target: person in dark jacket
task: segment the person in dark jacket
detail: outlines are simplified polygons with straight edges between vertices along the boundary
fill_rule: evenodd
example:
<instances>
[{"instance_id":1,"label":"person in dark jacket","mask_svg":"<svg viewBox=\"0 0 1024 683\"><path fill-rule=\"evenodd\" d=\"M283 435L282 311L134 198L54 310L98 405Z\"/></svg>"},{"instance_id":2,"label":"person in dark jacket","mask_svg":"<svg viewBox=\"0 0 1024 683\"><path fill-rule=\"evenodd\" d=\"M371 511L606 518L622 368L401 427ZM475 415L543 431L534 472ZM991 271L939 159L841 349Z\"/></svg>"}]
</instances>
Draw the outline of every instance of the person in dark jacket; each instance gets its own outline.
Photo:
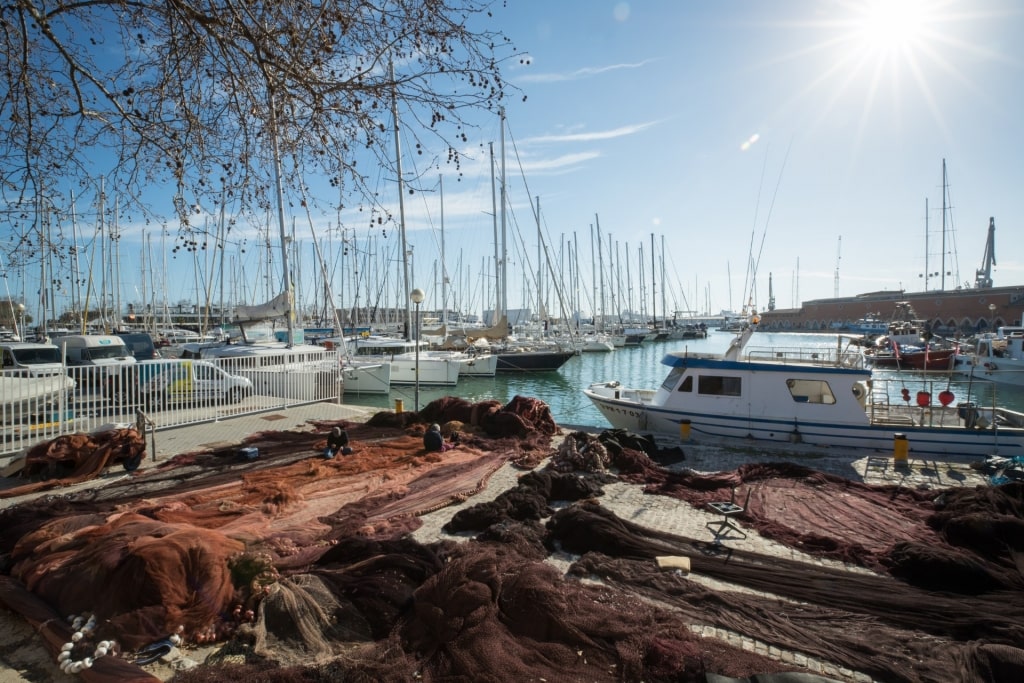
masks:
<instances>
[{"instance_id":1,"label":"person in dark jacket","mask_svg":"<svg viewBox=\"0 0 1024 683\"><path fill-rule=\"evenodd\" d=\"M429 452L441 452L451 449L452 445L445 441L438 424L434 423L428 429L423 438L424 447Z\"/></svg>"},{"instance_id":2,"label":"person in dark jacket","mask_svg":"<svg viewBox=\"0 0 1024 683\"><path fill-rule=\"evenodd\" d=\"M353 452L349 444L349 437L346 430L343 430L339 427L334 427L327 439L327 446L322 457L326 459L331 459L339 452L343 455L347 455Z\"/></svg>"}]
</instances>

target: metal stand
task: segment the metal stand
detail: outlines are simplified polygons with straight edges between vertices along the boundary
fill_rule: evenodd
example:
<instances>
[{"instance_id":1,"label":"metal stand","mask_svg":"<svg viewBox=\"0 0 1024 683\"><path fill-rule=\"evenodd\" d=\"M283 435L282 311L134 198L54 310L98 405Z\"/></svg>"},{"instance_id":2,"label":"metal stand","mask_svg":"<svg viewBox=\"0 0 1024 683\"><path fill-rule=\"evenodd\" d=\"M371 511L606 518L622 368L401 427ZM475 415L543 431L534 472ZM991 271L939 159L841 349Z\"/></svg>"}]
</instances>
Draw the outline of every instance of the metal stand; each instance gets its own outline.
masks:
<instances>
[{"instance_id":1,"label":"metal stand","mask_svg":"<svg viewBox=\"0 0 1024 683\"><path fill-rule=\"evenodd\" d=\"M733 487L731 499L727 501L709 502L708 507L722 515L722 520L708 522L706 526L714 536L714 541L717 545L724 539L733 538L732 533L736 538L747 539L747 534L732 522L732 518L744 512L749 501L750 495L750 489L748 489L745 501L743 505L736 504L736 489Z\"/></svg>"}]
</instances>

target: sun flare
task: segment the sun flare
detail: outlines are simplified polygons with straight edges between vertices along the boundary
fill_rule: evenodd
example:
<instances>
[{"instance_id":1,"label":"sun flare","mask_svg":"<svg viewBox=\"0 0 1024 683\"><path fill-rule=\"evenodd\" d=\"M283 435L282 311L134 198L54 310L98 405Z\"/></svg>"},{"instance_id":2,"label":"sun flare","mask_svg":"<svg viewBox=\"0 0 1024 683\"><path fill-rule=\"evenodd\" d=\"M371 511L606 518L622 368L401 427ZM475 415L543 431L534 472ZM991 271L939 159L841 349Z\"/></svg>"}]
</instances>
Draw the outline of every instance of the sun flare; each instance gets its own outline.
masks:
<instances>
[{"instance_id":1,"label":"sun flare","mask_svg":"<svg viewBox=\"0 0 1024 683\"><path fill-rule=\"evenodd\" d=\"M920 43L925 37L930 19L929 3L925 0L867 0L860 9L859 16L856 22L859 41L865 50L880 52L903 51Z\"/></svg>"}]
</instances>

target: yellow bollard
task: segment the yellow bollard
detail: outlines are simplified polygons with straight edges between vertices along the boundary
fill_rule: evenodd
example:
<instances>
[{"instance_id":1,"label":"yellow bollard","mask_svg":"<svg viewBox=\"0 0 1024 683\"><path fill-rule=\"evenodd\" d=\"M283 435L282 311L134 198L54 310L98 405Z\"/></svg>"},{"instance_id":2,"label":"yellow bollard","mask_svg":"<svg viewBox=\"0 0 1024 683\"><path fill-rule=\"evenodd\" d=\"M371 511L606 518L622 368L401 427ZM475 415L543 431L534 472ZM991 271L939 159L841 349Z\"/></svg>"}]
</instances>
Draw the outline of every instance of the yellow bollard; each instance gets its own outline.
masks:
<instances>
[{"instance_id":1,"label":"yellow bollard","mask_svg":"<svg viewBox=\"0 0 1024 683\"><path fill-rule=\"evenodd\" d=\"M907 466L908 460L909 442L905 434L901 433L894 433L894 464L897 466Z\"/></svg>"},{"instance_id":2,"label":"yellow bollard","mask_svg":"<svg viewBox=\"0 0 1024 683\"><path fill-rule=\"evenodd\" d=\"M402 413L404 410L404 403L403 399L395 399L395 413Z\"/></svg>"},{"instance_id":3,"label":"yellow bollard","mask_svg":"<svg viewBox=\"0 0 1024 683\"><path fill-rule=\"evenodd\" d=\"M682 419L680 423L680 439L683 441L688 441L690 437L691 431L691 421L688 419Z\"/></svg>"}]
</instances>

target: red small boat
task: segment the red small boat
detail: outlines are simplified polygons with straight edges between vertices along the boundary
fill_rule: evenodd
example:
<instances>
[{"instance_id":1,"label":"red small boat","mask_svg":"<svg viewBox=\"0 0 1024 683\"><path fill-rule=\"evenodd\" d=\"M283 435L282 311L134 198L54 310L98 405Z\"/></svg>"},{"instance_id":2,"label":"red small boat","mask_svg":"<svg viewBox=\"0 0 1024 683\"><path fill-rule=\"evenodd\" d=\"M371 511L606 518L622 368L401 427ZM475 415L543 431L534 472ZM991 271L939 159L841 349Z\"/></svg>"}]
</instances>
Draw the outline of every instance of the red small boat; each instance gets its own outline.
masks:
<instances>
[{"instance_id":1,"label":"red small boat","mask_svg":"<svg viewBox=\"0 0 1024 683\"><path fill-rule=\"evenodd\" d=\"M902 347L883 337L876 347L865 351L865 357L872 366L878 368L915 370L920 371L950 371L953 367L957 352L957 348Z\"/></svg>"}]
</instances>

